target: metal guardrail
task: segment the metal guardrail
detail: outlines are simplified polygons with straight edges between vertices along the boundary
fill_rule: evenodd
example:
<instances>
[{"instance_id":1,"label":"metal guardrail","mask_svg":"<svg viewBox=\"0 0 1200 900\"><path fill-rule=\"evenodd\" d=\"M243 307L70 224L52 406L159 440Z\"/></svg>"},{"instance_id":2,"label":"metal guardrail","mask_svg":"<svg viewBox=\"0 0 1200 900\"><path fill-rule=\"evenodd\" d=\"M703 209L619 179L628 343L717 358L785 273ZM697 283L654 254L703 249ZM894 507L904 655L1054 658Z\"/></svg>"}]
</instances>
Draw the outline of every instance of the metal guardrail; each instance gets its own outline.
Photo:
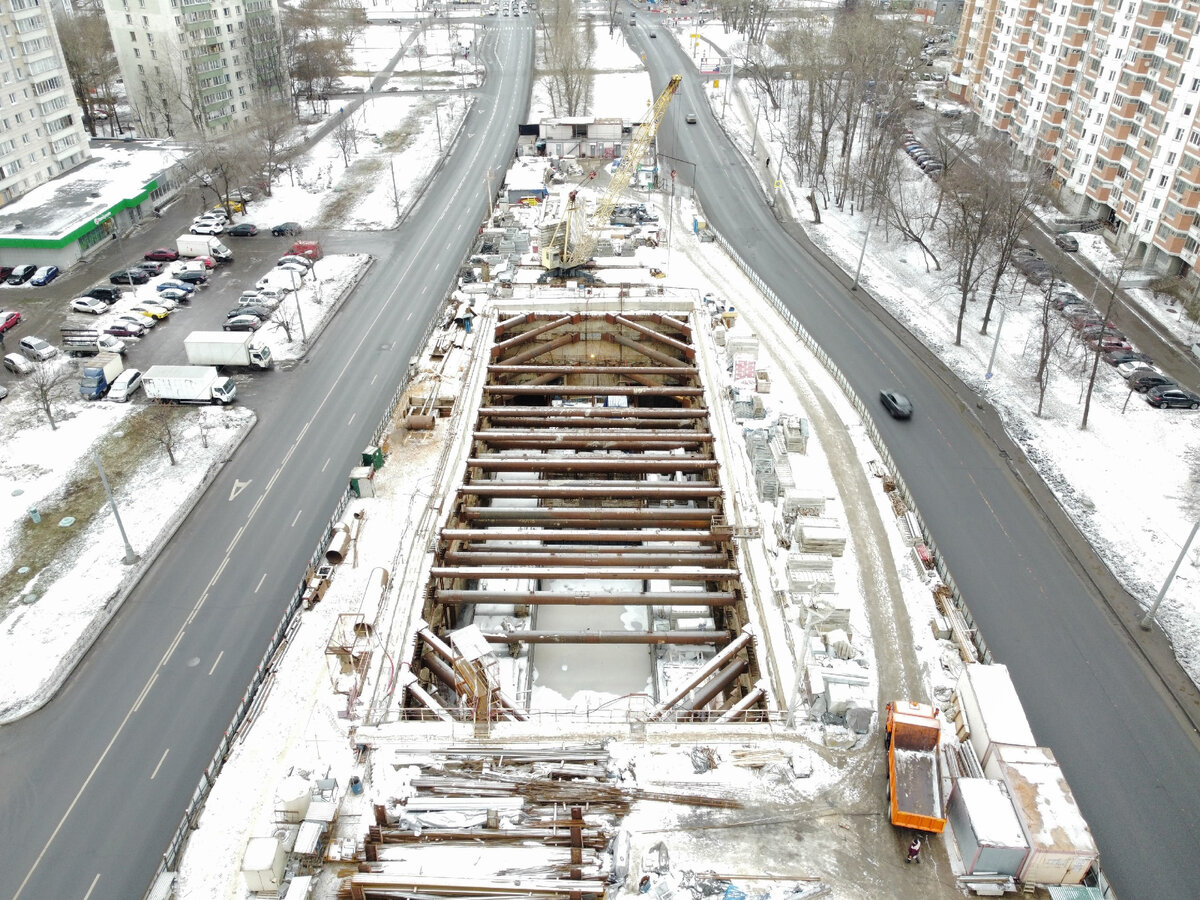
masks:
<instances>
[{"instance_id":1,"label":"metal guardrail","mask_svg":"<svg viewBox=\"0 0 1200 900\"><path fill-rule=\"evenodd\" d=\"M893 477L897 490L918 523L922 540L931 552L938 576L950 591L950 598L970 629L972 640L983 662L992 663L992 656L956 583L913 498L864 403L851 386L840 369L775 293L741 257L720 232L713 229L719 244L752 283L768 300L776 312L788 325L809 351L813 353L836 382L857 412L874 447Z\"/></svg>"}]
</instances>

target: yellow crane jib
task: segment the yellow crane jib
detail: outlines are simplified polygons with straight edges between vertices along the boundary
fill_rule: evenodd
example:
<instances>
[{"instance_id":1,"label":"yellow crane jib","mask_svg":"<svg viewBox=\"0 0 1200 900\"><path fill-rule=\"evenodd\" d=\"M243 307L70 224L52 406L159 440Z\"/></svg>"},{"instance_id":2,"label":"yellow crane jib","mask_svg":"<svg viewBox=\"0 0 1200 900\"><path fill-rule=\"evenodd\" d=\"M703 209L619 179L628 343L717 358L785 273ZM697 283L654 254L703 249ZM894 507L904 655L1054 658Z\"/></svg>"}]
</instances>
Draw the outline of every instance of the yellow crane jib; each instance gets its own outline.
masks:
<instances>
[{"instance_id":1,"label":"yellow crane jib","mask_svg":"<svg viewBox=\"0 0 1200 900\"><path fill-rule=\"evenodd\" d=\"M635 130L629 145L603 197L590 216L584 214L582 199L575 190L569 194L565 216L555 225L551 238L543 242L541 254L543 268L553 270L574 268L590 260L600 236L600 230L608 225L613 210L632 179L655 136L670 103L682 81L682 75L674 75L654 103L645 119Z\"/></svg>"}]
</instances>

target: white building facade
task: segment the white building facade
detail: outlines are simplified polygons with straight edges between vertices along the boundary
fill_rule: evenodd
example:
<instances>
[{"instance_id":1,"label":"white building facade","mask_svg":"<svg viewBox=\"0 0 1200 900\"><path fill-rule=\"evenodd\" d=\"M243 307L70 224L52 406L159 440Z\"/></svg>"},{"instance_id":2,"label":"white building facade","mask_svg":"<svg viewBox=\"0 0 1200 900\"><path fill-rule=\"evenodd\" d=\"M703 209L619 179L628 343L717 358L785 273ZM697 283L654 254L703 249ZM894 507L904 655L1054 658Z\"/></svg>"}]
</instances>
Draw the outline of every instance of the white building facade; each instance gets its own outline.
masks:
<instances>
[{"instance_id":1,"label":"white building facade","mask_svg":"<svg viewBox=\"0 0 1200 900\"><path fill-rule=\"evenodd\" d=\"M1122 249L1134 244L1132 261L1167 275L1194 270L1200 245L1200 36L1200 0L1053 0L967 0L957 44L950 95L972 106L982 126L1005 132L1023 154L1052 168L1065 210L1104 221Z\"/></svg>"},{"instance_id":2,"label":"white building facade","mask_svg":"<svg viewBox=\"0 0 1200 900\"><path fill-rule=\"evenodd\" d=\"M35 187L84 162L88 157L88 140L73 95L49 5L38 0L0 0L0 206L9 203Z\"/></svg>"},{"instance_id":3,"label":"white building facade","mask_svg":"<svg viewBox=\"0 0 1200 900\"><path fill-rule=\"evenodd\" d=\"M253 121L253 107L267 99L287 99L289 83L282 55L282 41L276 0L104 0L104 6L139 135L151 137L186 137L204 133L220 136Z\"/></svg>"}]
</instances>

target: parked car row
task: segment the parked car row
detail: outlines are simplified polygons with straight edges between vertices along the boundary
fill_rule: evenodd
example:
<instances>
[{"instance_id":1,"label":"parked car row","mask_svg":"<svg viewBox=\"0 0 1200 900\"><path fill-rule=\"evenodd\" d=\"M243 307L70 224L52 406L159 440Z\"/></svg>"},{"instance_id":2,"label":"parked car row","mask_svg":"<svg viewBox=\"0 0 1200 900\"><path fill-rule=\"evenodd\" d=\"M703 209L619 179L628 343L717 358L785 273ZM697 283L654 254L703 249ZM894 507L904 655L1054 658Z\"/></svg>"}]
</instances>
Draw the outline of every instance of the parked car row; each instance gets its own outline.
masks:
<instances>
[{"instance_id":1,"label":"parked car row","mask_svg":"<svg viewBox=\"0 0 1200 900\"><path fill-rule=\"evenodd\" d=\"M936 180L944 169L944 164L940 161L917 140L909 131L901 143L901 147L926 175Z\"/></svg>"},{"instance_id":2,"label":"parked car row","mask_svg":"<svg viewBox=\"0 0 1200 900\"><path fill-rule=\"evenodd\" d=\"M1200 409L1200 395L1184 388L1154 365L1150 356L1136 350L1126 336L1080 295L1070 288L1060 283L1050 282L1043 286L1043 292L1052 307L1061 314L1089 348L1101 352L1106 363L1114 367L1132 391L1142 393L1147 403L1158 408L1179 408Z\"/></svg>"}]
</instances>

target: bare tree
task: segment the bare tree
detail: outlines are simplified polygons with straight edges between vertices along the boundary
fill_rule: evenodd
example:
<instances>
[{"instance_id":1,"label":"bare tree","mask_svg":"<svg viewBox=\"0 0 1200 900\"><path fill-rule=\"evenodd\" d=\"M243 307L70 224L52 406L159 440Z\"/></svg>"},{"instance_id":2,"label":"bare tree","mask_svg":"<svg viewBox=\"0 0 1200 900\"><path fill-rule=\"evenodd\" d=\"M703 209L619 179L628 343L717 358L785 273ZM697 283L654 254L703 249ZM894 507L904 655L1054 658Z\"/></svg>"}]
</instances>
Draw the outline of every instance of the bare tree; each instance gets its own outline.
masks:
<instances>
[{"instance_id":1,"label":"bare tree","mask_svg":"<svg viewBox=\"0 0 1200 900\"><path fill-rule=\"evenodd\" d=\"M961 346L962 329L968 305L988 269L987 253L995 230L996 211L995 184L992 179L960 171L955 177L942 179L947 191L949 210L947 229L950 246L956 254L954 280L958 293L959 304L954 343Z\"/></svg>"},{"instance_id":2,"label":"bare tree","mask_svg":"<svg viewBox=\"0 0 1200 900\"><path fill-rule=\"evenodd\" d=\"M340 115L339 121L333 132L334 141L342 154L345 166L349 167L351 153L357 154L358 150L357 145L358 132L352 115L347 116L343 110Z\"/></svg>"},{"instance_id":3,"label":"bare tree","mask_svg":"<svg viewBox=\"0 0 1200 900\"><path fill-rule=\"evenodd\" d=\"M575 0L551 0L546 18L547 28L543 44L544 61L548 77L546 82L552 114L556 116L574 116L582 113L589 105L592 79L591 70L595 47L595 38L590 20L581 21Z\"/></svg>"},{"instance_id":4,"label":"bare tree","mask_svg":"<svg viewBox=\"0 0 1200 900\"><path fill-rule=\"evenodd\" d=\"M121 76L107 21L101 11L82 11L71 14L60 10L55 12L54 19L69 76L76 95L85 113L84 123L92 137L96 136L96 122L101 114L108 118L111 133L122 130L114 102L114 87Z\"/></svg>"},{"instance_id":5,"label":"bare tree","mask_svg":"<svg viewBox=\"0 0 1200 900\"><path fill-rule=\"evenodd\" d=\"M290 343L295 341L299 325L297 314L290 306L286 307L281 304L272 313L269 321L279 326L284 333L286 340Z\"/></svg>"},{"instance_id":6,"label":"bare tree","mask_svg":"<svg viewBox=\"0 0 1200 900\"><path fill-rule=\"evenodd\" d=\"M181 437L183 418L186 413L178 407L164 404L155 404L146 408L142 415L148 431L149 437L165 451L172 467L176 466L175 450Z\"/></svg>"},{"instance_id":7,"label":"bare tree","mask_svg":"<svg viewBox=\"0 0 1200 900\"><path fill-rule=\"evenodd\" d=\"M1123 279L1132 266L1133 257L1140 244L1136 237L1132 237L1111 280L1108 297L1103 313L1105 323L1115 322L1117 303L1117 296ZM1103 328L1094 348L1091 367L1086 387L1086 392L1080 430L1087 430L1091 401L1100 357L1103 350L1102 338L1104 333Z\"/></svg>"},{"instance_id":8,"label":"bare tree","mask_svg":"<svg viewBox=\"0 0 1200 900\"><path fill-rule=\"evenodd\" d=\"M1040 418L1043 414L1045 396L1049 385L1053 362L1062 339L1068 328L1067 324L1062 317L1054 315L1053 300L1055 280L1052 276L1040 306L1037 327L1038 346L1035 363L1034 378L1038 393L1038 403L1035 415Z\"/></svg>"},{"instance_id":9,"label":"bare tree","mask_svg":"<svg viewBox=\"0 0 1200 900\"><path fill-rule=\"evenodd\" d=\"M921 250L929 272L929 260L939 272L941 265L928 237L937 220L941 194L931 182L923 176L913 181L901 174L895 177L886 198L885 217L887 222L897 228L903 237L916 243Z\"/></svg>"},{"instance_id":10,"label":"bare tree","mask_svg":"<svg viewBox=\"0 0 1200 900\"><path fill-rule=\"evenodd\" d=\"M56 405L66 400L70 395L78 374L74 368L60 360L37 363L27 379L31 392L31 401L36 409L43 415L53 431L60 413L56 412Z\"/></svg>"},{"instance_id":11,"label":"bare tree","mask_svg":"<svg viewBox=\"0 0 1200 900\"><path fill-rule=\"evenodd\" d=\"M271 196L271 184L277 168L285 165L294 151L292 140L296 119L291 106L283 101L271 101L260 107L255 123L248 135L253 154L256 171L263 173L258 180L267 197Z\"/></svg>"}]
</instances>

